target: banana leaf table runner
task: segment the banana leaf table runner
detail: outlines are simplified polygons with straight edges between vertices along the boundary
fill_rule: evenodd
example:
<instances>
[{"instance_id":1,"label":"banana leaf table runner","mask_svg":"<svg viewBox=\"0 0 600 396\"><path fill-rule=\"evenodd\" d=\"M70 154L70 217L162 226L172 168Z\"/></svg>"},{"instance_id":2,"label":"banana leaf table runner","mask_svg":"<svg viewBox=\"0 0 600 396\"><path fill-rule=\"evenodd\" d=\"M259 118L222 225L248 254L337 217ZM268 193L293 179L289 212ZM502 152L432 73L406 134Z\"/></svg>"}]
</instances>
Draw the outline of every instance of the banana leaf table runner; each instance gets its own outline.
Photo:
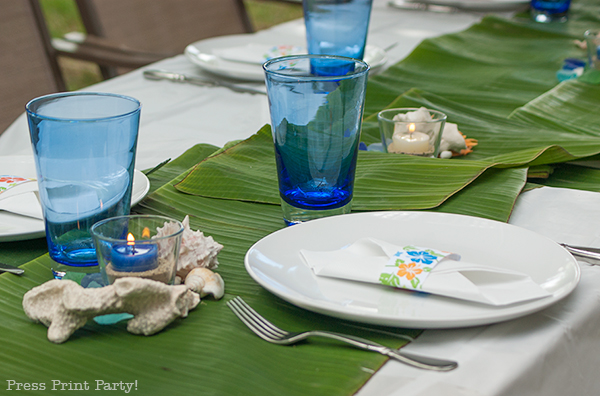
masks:
<instances>
[{"instance_id":1,"label":"banana leaf table runner","mask_svg":"<svg viewBox=\"0 0 600 396\"><path fill-rule=\"evenodd\" d=\"M137 391L147 396L184 392L201 395L349 395L355 393L386 360L383 356L326 341L315 340L292 348L268 344L249 332L224 304L237 294L278 325L289 330L320 328L354 334L397 348L420 331L370 326L334 319L299 309L277 298L252 281L243 266L243 255L255 241L283 227L269 130L267 126L248 139L221 150L201 144L150 175L153 191L134 211L141 213L157 213L180 219L190 214L192 228L199 229L225 246L219 257L219 272L226 281L226 295L222 301L205 300L185 319L176 321L164 331L149 338L128 334L123 323L104 327L90 322L60 346L46 340L46 326L30 322L21 309L22 294L51 278L52 261L46 254L24 265L26 272L21 278L10 274L0 275L0 371L4 380L52 384L52 380L90 383L90 393L96 388L96 381L136 383ZM388 155L368 152L359 154L354 210L432 210L473 215L507 222L516 198L525 186L527 173L547 176L543 184L599 191L600 171L564 162L591 158L600 152L600 89L593 74L559 84L554 77L564 58L586 56L572 41L582 37L584 30L600 27L600 6L590 1L573 1L571 19L567 24L549 26L532 24L525 19L506 20L490 16L464 32L426 40L409 57L369 81L362 139L368 144L379 140L375 113L386 107L424 106L445 112L464 134L479 141L474 152L465 157L443 160ZM0 244L0 258L18 264L37 256L45 247L41 240Z\"/></svg>"}]
</instances>

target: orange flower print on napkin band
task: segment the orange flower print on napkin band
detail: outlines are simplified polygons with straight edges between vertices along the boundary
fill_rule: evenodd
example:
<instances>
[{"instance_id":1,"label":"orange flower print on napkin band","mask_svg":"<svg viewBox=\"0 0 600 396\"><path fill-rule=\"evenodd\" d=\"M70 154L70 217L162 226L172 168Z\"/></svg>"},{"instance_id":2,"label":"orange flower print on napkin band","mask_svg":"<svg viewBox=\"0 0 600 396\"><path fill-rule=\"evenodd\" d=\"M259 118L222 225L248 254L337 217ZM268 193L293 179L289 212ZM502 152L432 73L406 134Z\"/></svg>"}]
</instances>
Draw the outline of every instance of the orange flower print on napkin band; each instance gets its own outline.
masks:
<instances>
[{"instance_id":1,"label":"orange flower print on napkin band","mask_svg":"<svg viewBox=\"0 0 600 396\"><path fill-rule=\"evenodd\" d=\"M416 290L422 289L422 285L428 275L437 263L452 253L433 249L429 249L412 246L406 246L401 250L397 251L390 259L384 270L380 275L379 282L385 285L401 288Z\"/></svg>"},{"instance_id":2,"label":"orange flower print on napkin band","mask_svg":"<svg viewBox=\"0 0 600 396\"><path fill-rule=\"evenodd\" d=\"M402 264L399 266L399 270L397 273L398 276L403 277L410 281L411 280L416 276L422 273L424 269L417 267L417 264L413 263L409 263L407 264Z\"/></svg>"}]
</instances>

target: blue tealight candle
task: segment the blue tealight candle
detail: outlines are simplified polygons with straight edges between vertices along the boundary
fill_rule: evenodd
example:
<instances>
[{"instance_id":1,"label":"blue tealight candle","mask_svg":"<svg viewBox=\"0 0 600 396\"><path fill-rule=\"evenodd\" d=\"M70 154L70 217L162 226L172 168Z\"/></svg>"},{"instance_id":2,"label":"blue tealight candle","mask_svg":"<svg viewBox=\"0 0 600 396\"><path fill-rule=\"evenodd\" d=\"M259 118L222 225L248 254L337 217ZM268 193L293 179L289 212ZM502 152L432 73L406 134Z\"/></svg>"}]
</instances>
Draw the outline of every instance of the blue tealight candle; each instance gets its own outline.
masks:
<instances>
[{"instance_id":1,"label":"blue tealight candle","mask_svg":"<svg viewBox=\"0 0 600 396\"><path fill-rule=\"evenodd\" d=\"M111 263L114 270L122 272L141 272L155 269L158 265L158 250L156 244L136 244L133 240L126 243L113 245L111 253Z\"/></svg>"}]
</instances>

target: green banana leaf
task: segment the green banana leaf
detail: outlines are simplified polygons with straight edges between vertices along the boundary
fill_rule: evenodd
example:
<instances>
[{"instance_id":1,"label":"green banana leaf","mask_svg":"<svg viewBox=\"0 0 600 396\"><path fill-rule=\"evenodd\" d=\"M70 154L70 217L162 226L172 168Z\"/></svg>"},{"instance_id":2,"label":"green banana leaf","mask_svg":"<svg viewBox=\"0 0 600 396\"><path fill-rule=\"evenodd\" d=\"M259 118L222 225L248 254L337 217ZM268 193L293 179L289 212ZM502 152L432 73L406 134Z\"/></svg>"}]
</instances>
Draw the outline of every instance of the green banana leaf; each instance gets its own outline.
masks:
<instances>
[{"instance_id":1,"label":"green banana leaf","mask_svg":"<svg viewBox=\"0 0 600 396\"><path fill-rule=\"evenodd\" d=\"M459 191L441 205L429 211L452 213L480 217L498 221L507 222L509 219L519 194L524 190L527 178L527 168L517 168L501 169L493 168L489 169L466 188Z\"/></svg>"},{"instance_id":2,"label":"green banana leaf","mask_svg":"<svg viewBox=\"0 0 600 396\"><path fill-rule=\"evenodd\" d=\"M392 66L386 71L371 78L368 85L365 112L365 116L369 116L381 110L403 93L413 88L424 90L465 106L502 116L508 116L517 108L533 100L557 85L556 72L560 69L565 58L587 59L587 52L574 44L574 39L583 40L583 35L586 30L600 27L600 4L589 0L574 0L569 22L565 24L537 24L526 18L505 19L495 16L486 16L481 22L462 32L424 40L406 59Z\"/></svg>"},{"instance_id":3,"label":"green banana leaf","mask_svg":"<svg viewBox=\"0 0 600 396\"><path fill-rule=\"evenodd\" d=\"M399 210L424 209L436 207L457 191L470 183L489 167L487 163L445 160L369 152L361 152L358 159L353 206L353 210ZM176 184L177 191L206 197L276 204L280 203L276 174L275 158L270 128L266 126L254 136L198 164L181 183Z\"/></svg>"},{"instance_id":4,"label":"green banana leaf","mask_svg":"<svg viewBox=\"0 0 600 396\"><path fill-rule=\"evenodd\" d=\"M574 164L566 163L554 167L552 174L545 179L535 181L539 184L551 187L570 188L595 192L600 192L600 169L592 167L585 166L585 163L579 164ZM597 167L597 163L593 165Z\"/></svg>"},{"instance_id":5,"label":"green banana leaf","mask_svg":"<svg viewBox=\"0 0 600 396\"><path fill-rule=\"evenodd\" d=\"M219 148L215 146L206 144L198 144L189 149L179 157L173 160L168 162L168 166L164 166L164 165L157 170L147 174L150 182L150 186L149 195L165 184L174 179L184 172L188 170L196 164L219 150Z\"/></svg>"}]
</instances>

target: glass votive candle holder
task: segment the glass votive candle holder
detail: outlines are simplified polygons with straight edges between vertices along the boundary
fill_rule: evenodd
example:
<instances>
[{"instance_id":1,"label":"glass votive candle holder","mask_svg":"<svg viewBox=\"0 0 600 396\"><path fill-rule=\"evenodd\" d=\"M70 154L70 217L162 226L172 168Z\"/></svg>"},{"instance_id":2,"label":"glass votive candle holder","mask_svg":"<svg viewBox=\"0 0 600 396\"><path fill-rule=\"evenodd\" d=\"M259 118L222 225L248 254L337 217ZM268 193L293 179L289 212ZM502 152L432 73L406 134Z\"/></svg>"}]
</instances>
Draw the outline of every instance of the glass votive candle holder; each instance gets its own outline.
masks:
<instances>
[{"instance_id":1,"label":"glass votive candle holder","mask_svg":"<svg viewBox=\"0 0 600 396\"><path fill-rule=\"evenodd\" d=\"M378 113L378 120L384 153L397 153L428 157L438 157L440 143L447 116L443 113L438 111L422 108L397 108L384 110Z\"/></svg>"},{"instance_id":2,"label":"glass votive candle holder","mask_svg":"<svg viewBox=\"0 0 600 396\"><path fill-rule=\"evenodd\" d=\"M167 217L154 215L131 215L110 218L96 223L91 227L91 233L94 243L101 273L105 284L112 284L116 279L126 277L136 277L155 280L168 284L174 284L182 236L184 228L181 222Z\"/></svg>"},{"instance_id":3,"label":"glass votive candle holder","mask_svg":"<svg viewBox=\"0 0 600 396\"><path fill-rule=\"evenodd\" d=\"M588 64L589 68L593 69L600 70L600 31L594 30L587 30L584 35L587 47L588 59Z\"/></svg>"}]
</instances>

